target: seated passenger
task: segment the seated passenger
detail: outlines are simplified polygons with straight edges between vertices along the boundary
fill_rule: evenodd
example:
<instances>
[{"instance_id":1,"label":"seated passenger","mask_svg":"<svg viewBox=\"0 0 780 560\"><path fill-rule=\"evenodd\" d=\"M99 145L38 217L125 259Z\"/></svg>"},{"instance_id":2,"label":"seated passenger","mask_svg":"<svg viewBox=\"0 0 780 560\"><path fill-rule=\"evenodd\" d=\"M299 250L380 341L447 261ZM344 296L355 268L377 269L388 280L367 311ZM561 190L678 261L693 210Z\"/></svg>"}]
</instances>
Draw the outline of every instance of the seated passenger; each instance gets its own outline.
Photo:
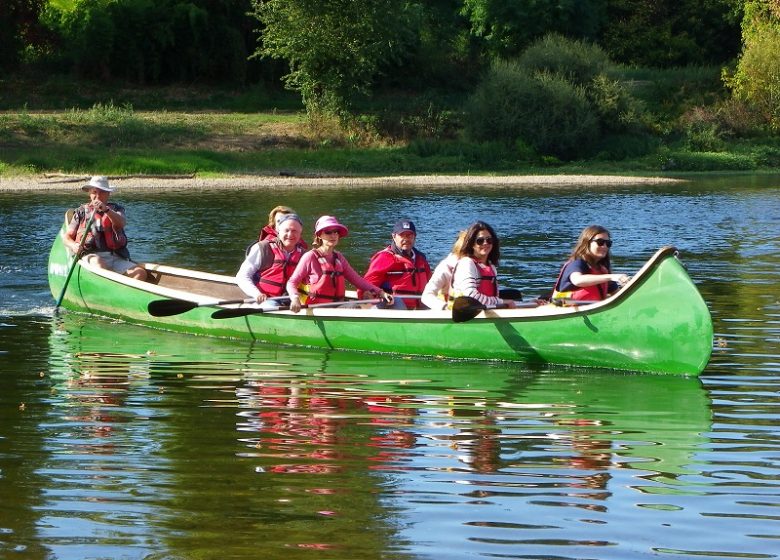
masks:
<instances>
[{"instance_id":1,"label":"seated passenger","mask_svg":"<svg viewBox=\"0 0 780 560\"><path fill-rule=\"evenodd\" d=\"M364 276L367 281L393 294L394 298L394 309L416 309L421 308L420 296L431 275L430 267L426 257L423 253L415 248L416 236L416 226L411 220L404 219L397 222L392 231L390 245L374 254L371 258L369 266ZM404 294L417 296L417 298L403 298ZM358 291L358 297L362 296Z\"/></svg>"},{"instance_id":2,"label":"seated passenger","mask_svg":"<svg viewBox=\"0 0 780 560\"><path fill-rule=\"evenodd\" d=\"M451 302L457 297L465 296L473 298L487 307L497 307L516 308L515 300L499 298L499 290L497 280L497 266L500 256L500 245L498 237L492 227L484 222L478 221L470 226L464 236L463 243L458 253L459 259L453 272L452 285L450 289L449 298Z\"/></svg>"},{"instance_id":3,"label":"seated passenger","mask_svg":"<svg viewBox=\"0 0 780 560\"><path fill-rule=\"evenodd\" d=\"M287 292L291 298L290 309L297 313L301 308L301 296L305 294L307 304L326 303L344 301L345 289L345 281L349 281L358 289L392 304L392 297L376 286L367 281L354 270L343 255L335 250L340 238L348 236L348 229L332 216L322 216L317 221L315 227L315 237L312 243L313 249L304 254L287 283Z\"/></svg>"},{"instance_id":4,"label":"seated passenger","mask_svg":"<svg viewBox=\"0 0 780 560\"><path fill-rule=\"evenodd\" d=\"M274 235L252 245L236 276L237 285L249 296L254 298L259 304L271 296L275 298L286 294L286 284L307 249L301 240L302 223L297 214L288 213L277 216Z\"/></svg>"},{"instance_id":5,"label":"seated passenger","mask_svg":"<svg viewBox=\"0 0 780 560\"><path fill-rule=\"evenodd\" d=\"M458 255L464 239L466 231L462 229L453 245L451 251L448 256L439 263L434 270L431 277L424 288L421 300L424 305L430 309L447 309L448 305L448 295L452 280L453 271L459 258Z\"/></svg>"},{"instance_id":6,"label":"seated passenger","mask_svg":"<svg viewBox=\"0 0 780 560\"><path fill-rule=\"evenodd\" d=\"M628 282L631 278L624 274L615 274L611 273L610 250L612 243L609 232L606 228L596 225L592 225L585 228L581 233L568 261L563 265L553 291L553 301L568 299L583 301L599 301L604 299Z\"/></svg>"}]
</instances>

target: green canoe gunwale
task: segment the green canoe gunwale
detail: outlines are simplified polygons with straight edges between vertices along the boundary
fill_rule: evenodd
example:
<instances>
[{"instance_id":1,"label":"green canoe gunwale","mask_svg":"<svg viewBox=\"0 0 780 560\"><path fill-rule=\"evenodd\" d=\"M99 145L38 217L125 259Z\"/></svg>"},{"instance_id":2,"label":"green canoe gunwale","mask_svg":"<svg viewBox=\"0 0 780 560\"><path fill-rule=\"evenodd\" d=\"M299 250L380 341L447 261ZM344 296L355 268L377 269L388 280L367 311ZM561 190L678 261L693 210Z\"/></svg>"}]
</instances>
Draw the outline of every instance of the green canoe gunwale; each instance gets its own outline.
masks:
<instances>
[{"instance_id":1,"label":"green canoe gunwale","mask_svg":"<svg viewBox=\"0 0 780 560\"><path fill-rule=\"evenodd\" d=\"M444 358L533 362L694 376L702 372L711 356L713 335L712 322L708 308L681 263L673 246L659 249L618 293L599 303L577 307L542 306L534 309L488 309L467 323L453 323L449 311L432 310L418 311L330 308L304 309L297 315L285 310L220 320L210 318L218 301L244 298L233 277L151 263L144 263L152 281L142 282L79 261L61 304L64 309L108 317L146 326L194 334L255 340L270 343ZM61 292L70 258L59 234L52 245L49 261L49 283L54 298ZM163 298L182 299L203 305L185 313L168 317L152 317L147 310L149 302Z\"/></svg>"}]
</instances>

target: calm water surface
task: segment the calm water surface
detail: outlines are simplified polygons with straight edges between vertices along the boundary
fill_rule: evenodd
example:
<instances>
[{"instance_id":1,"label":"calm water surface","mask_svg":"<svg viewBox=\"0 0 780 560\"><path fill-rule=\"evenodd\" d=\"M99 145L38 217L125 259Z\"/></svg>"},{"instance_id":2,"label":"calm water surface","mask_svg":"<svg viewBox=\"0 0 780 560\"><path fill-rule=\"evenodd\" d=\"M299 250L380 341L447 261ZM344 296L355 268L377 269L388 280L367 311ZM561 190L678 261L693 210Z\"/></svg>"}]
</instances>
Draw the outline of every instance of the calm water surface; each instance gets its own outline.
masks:
<instances>
[{"instance_id":1,"label":"calm water surface","mask_svg":"<svg viewBox=\"0 0 780 560\"><path fill-rule=\"evenodd\" d=\"M578 232L588 223L602 223L612 230L615 270L633 273L659 246L674 244L712 311L717 336L712 361L700 379L625 374L587 369L409 359L292 348L179 335L66 313L55 317L46 279L46 256L65 209L81 202L83 193L0 193L0 558L115 559L307 558L466 559L476 558L643 559L779 558L780 544L780 177L727 177L673 186L512 190L507 188L184 192L117 192L113 199L127 205L134 258L232 274L271 207L282 202L297 208L309 229L319 214L335 213L352 231L341 247L357 270L387 241L391 224L403 214L418 222L418 245L434 264L446 254L457 231L479 217L494 225L502 239L501 283L535 295L549 289Z\"/></svg>"}]
</instances>

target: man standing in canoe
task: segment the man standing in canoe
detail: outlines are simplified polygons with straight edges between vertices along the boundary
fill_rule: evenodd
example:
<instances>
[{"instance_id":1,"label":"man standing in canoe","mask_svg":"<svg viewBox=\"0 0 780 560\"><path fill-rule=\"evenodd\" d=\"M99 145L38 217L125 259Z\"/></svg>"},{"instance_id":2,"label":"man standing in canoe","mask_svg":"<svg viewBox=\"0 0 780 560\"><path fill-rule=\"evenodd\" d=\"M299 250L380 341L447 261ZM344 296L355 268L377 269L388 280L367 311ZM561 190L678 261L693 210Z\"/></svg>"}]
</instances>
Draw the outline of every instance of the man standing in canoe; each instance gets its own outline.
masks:
<instances>
[{"instance_id":1,"label":"man standing in canoe","mask_svg":"<svg viewBox=\"0 0 780 560\"><path fill-rule=\"evenodd\" d=\"M105 176L93 176L87 184L82 186L82 190L89 193L89 202L76 209L65 233L63 239L70 252L86 254L87 262L93 263L103 268L141 280L146 280L146 270L130 260L124 228L126 224L125 211L121 205L107 201L113 190ZM89 223L89 231L85 232Z\"/></svg>"},{"instance_id":2,"label":"man standing in canoe","mask_svg":"<svg viewBox=\"0 0 780 560\"><path fill-rule=\"evenodd\" d=\"M394 226L391 237L391 244L373 255L364 277L369 282L384 289L395 296L395 307L402 309L414 309L423 308L420 298L427 283L431 276L431 270L426 257L423 253L415 248L416 236L416 226L410 219L400 219ZM416 296L413 298L403 298L404 295ZM358 296L362 297L359 291Z\"/></svg>"}]
</instances>

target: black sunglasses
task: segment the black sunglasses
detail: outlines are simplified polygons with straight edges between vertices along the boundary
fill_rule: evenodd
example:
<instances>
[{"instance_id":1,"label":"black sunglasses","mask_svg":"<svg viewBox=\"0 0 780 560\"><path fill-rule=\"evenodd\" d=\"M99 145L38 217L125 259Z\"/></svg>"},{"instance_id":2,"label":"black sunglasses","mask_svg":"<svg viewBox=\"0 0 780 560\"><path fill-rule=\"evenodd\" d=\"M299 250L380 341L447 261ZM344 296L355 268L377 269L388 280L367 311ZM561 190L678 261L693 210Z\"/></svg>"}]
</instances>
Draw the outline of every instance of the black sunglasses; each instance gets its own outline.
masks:
<instances>
[{"instance_id":1,"label":"black sunglasses","mask_svg":"<svg viewBox=\"0 0 780 560\"><path fill-rule=\"evenodd\" d=\"M474 242L479 246L481 246L486 243L493 245L493 238L491 237L477 237Z\"/></svg>"},{"instance_id":2,"label":"black sunglasses","mask_svg":"<svg viewBox=\"0 0 780 560\"><path fill-rule=\"evenodd\" d=\"M611 239L591 239L591 242L595 242L599 247L606 245L610 249L613 243Z\"/></svg>"}]
</instances>

